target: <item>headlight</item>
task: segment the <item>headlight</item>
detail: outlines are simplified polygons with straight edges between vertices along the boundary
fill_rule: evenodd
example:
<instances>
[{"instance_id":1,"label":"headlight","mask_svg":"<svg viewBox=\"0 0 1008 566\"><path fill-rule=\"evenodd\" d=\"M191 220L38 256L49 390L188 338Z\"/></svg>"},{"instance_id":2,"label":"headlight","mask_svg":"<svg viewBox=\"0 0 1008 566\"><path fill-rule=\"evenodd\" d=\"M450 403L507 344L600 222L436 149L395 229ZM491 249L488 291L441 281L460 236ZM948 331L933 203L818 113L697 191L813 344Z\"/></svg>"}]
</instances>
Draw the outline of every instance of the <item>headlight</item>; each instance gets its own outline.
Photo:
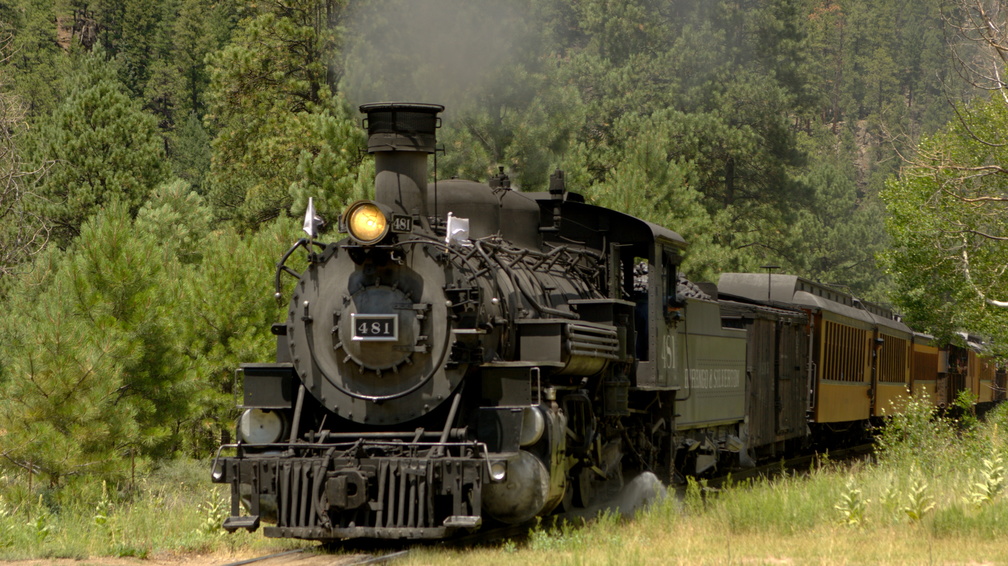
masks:
<instances>
[{"instance_id":1,"label":"headlight","mask_svg":"<svg viewBox=\"0 0 1008 566\"><path fill-rule=\"evenodd\" d=\"M242 415L239 421L238 434L244 442L252 444L265 444L277 442L281 438L284 428L284 421L279 412L260 409L248 409Z\"/></svg>"},{"instance_id":2,"label":"headlight","mask_svg":"<svg viewBox=\"0 0 1008 566\"><path fill-rule=\"evenodd\" d=\"M367 245L377 243L385 237L389 230L389 223L386 215L376 203L369 201L360 201L350 206L345 214L345 224L350 235L361 243Z\"/></svg>"}]
</instances>

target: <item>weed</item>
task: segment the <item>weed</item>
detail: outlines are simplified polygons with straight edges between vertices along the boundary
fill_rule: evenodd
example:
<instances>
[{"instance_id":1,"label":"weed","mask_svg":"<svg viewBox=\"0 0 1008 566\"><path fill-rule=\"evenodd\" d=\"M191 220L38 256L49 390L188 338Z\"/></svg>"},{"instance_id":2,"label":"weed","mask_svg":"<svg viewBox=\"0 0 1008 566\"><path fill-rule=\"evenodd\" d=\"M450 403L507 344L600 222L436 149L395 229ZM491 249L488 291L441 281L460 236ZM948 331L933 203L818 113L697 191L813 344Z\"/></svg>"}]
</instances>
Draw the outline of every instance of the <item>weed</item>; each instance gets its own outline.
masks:
<instances>
[{"instance_id":1,"label":"weed","mask_svg":"<svg viewBox=\"0 0 1008 566\"><path fill-rule=\"evenodd\" d=\"M923 478L918 478L914 482L910 489L907 499L907 505L903 507L903 511L910 519L914 523L918 522L928 513L934 509L936 504L930 495L928 483Z\"/></svg>"},{"instance_id":2,"label":"weed","mask_svg":"<svg viewBox=\"0 0 1008 566\"><path fill-rule=\"evenodd\" d=\"M40 545L46 540L53 531L53 526L50 522L50 518L48 513L40 512L33 521L29 521L29 526L34 529L34 533L37 543Z\"/></svg>"},{"instance_id":3,"label":"weed","mask_svg":"<svg viewBox=\"0 0 1008 566\"><path fill-rule=\"evenodd\" d=\"M13 522L12 517L13 513L6 504L2 495L0 495L0 548L6 548L12 546L14 542Z\"/></svg>"},{"instance_id":4,"label":"weed","mask_svg":"<svg viewBox=\"0 0 1008 566\"><path fill-rule=\"evenodd\" d=\"M108 526L109 518L111 514L112 502L108 492L107 482L103 480L102 483L102 496L95 507L95 512L93 518L95 525L102 527Z\"/></svg>"},{"instance_id":5,"label":"weed","mask_svg":"<svg viewBox=\"0 0 1008 566\"><path fill-rule=\"evenodd\" d=\"M833 465L828 450L821 453L818 453L812 461L810 468L810 472L815 473L823 473L829 471Z\"/></svg>"},{"instance_id":6,"label":"weed","mask_svg":"<svg viewBox=\"0 0 1008 566\"><path fill-rule=\"evenodd\" d=\"M935 414L934 406L925 401L913 396L903 407L903 412L887 418L886 423L878 432L875 442L880 463L891 465L895 467L931 464L940 461L949 454L949 446L955 446L958 440L953 423L944 417Z\"/></svg>"},{"instance_id":7,"label":"weed","mask_svg":"<svg viewBox=\"0 0 1008 566\"><path fill-rule=\"evenodd\" d=\"M145 548L140 548L124 544L116 544L113 550L114 555L118 557L133 557L143 559L147 559L149 556L149 550Z\"/></svg>"},{"instance_id":8,"label":"weed","mask_svg":"<svg viewBox=\"0 0 1008 566\"><path fill-rule=\"evenodd\" d=\"M986 413L985 418L986 422L989 423L990 437L991 444L996 448L1004 448L1008 447L1004 441L1003 437L999 436L998 432L1008 428L1008 403L1002 402Z\"/></svg>"},{"instance_id":9,"label":"weed","mask_svg":"<svg viewBox=\"0 0 1008 566\"><path fill-rule=\"evenodd\" d=\"M899 507L900 491L892 476L887 475L884 479L884 487L879 497L879 503L880 507L885 514L887 519L891 520L898 515L900 511Z\"/></svg>"},{"instance_id":10,"label":"weed","mask_svg":"<svg viewBox=\"0 0 1008 566\"><path fill-rule=\"evenodd\" d=\"M966 431L972 431L978 428L979 422L976 415L975 408L978 396L971 391L964 389L958 393L953 403L954 408L959 417L958 422L961 428Z\"/></svg>"},{"instance_id":11,"label":"weed","mask_svg":"<svg viewBox=\"0 0 1008 566\"><path fill-rule=\"evenodd\" d=\"M199 528L200 533L210 536L221 536L226 533L222 526L223 522L229 514L228 502L217 493L213 492L210 497L199 504L199 513L203 515L204 519Z\"/></svg>"},{"instance_id":12,"label":"weed","mask_svg":"<svg viewBox=\"0 0 1008 566\"><path fill-rule=\"evenodd\" d=\"M852 477L848 479L845 492L841 493L840 501L834 507L841 513L841 523L851 526L860 525L864 522L866 509L870 500L864 498L861 488L855 487L855 479Z\"/></svg>"},{"instance_id":13,"label":"weed","mask_svg":"<svg viewBox=\"0 0 1008 566\"><path fill-rule=\"evenodd\" d=\"M708 490L707 479L700 479L699 481L692 477L688 477L685 495L685 508L688 514L698 514L704 511L706 506L705 501L705 494Z\"/></svg>"},{"instance_id":14,"label":"weed","mask_svg":"<svg viewBox=\"0 0 1008 566\"><path fill-rule=\"evenodd\" d=\"M591 540L589 529L580 524L574 524L563 520L558 526L546 528L540 523L530 531L528 542L529 549L535 551L558 552L569 552L582 550L591 544L597 544L598 540Z\"/></svg>"},{"instance_id":15,"label":"weed","mask_svg":"<svg viewBox=\"0 0 1008 566\"><path fill-rule=\"evenodd\" d=\"M980 472L980 480L974 483L971 491L965 498L967 502L979 507L993 500L1006 489L1006 472L1004 463L1000 453L991 458L983 458L983 468Z\"/></svg>"}]
</instances>

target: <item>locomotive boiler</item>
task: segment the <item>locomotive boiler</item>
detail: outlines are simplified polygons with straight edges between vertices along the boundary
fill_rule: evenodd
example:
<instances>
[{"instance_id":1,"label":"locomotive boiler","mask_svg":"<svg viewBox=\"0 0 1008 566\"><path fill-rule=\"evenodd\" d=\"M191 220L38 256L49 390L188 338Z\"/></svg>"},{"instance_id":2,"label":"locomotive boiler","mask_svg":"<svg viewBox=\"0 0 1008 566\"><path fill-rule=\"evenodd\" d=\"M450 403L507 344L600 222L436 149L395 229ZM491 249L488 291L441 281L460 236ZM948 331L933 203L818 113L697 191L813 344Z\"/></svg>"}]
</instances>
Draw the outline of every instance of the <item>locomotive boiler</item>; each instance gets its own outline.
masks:
<instances>
[{"instance_id":1,"label":"locomotive boiler","mask_svg":"<svg viewBox=\"0 0 1008 566\"><path fill-rule=\"evenodd\" d=\"M503 173L485 183L453 179L427 181L441 105L384 103L361 106L376 170L374 199L353 203L340 218L346 239L322 246L311 238L297 242L277 265L277 291L289 257L303 247L309 262L292 289L286 322L272 327L278 341L276 362L243 364L244 395L234 455L216 458L212 479L231 486L232 508L223 526L228 530L264 528L267 536L328 540L352 538L440 538L494 524L518 524L557 510L589 506L600 494L618 488L625 472L652 469L670 476L680 445L693 455L692 465L711 466L720 451L739 452L743 447L738 426L744 410L744 330L722 328L718 304L697 289L685 288L676 268L686 243L674 232L615 211L589 205L565 188L562 171L554 174L543 194L514 191Z\"/></svg>"}]
</instances>

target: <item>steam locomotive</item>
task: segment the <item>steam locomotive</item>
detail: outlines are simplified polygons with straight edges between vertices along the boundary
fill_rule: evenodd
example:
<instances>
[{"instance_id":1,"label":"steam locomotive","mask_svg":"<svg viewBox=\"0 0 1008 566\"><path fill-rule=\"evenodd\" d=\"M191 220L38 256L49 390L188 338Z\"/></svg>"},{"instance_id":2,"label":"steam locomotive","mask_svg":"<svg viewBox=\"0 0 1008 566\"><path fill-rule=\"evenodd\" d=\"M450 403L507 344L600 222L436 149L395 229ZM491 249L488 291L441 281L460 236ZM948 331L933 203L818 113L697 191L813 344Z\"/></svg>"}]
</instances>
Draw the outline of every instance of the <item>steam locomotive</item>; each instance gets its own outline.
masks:
<instances>
[{"instance_id":1,"label":"steam locomotive","mask_svg":"<svg viewBox=\"0 0 1008 566\"><path fill-rule=\"evenodd\" d=\"M991 391L986 402L1003 395L1004 375L976 361L976 380L953 377L969 369L952 363L928 337L913 332L889 311L795 276L776 274L724 274L717 287L690 283L678 271L687 244L675 231L593 204L566 189L562 171L552 174L546 193L513 191L504 172L484 184L460 179L428 181L428 157L435 153L440 104L380 103L361 106L376 167L375 198L349 205L340 221L347 238L323 246L312 237L298 241L280 260L275 277L279 299L283 272L297 276L285 323L275 325L277 361L242 365L244 395L236 442L214 461L213 481L231 486L231 512L223 528L254 530L266 522L265 535L328 541L353 538L440 539L494 525L519 524L557 511L588 507L632 474L650 470L665 480L776 456L822 435L861 428L873 418L895 410L912 389L939 402L968 386ZM299 274L285 264L299 248L307 253L307 268Z\"/></svg>"}]
</instances>

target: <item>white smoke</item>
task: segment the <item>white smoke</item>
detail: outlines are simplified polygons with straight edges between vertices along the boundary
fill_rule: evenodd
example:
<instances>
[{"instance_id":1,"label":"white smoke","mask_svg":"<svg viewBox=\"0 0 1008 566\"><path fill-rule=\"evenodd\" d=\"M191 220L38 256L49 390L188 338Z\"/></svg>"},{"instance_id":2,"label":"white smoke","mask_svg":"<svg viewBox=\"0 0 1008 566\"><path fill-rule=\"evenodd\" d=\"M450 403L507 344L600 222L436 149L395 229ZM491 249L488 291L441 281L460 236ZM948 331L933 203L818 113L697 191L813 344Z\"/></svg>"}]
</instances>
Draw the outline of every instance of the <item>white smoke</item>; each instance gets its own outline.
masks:
<instances>
[{"instance_id":1,"label":"white smoke","mask_svg":"<svg viewBox=\"0 0 1008 566\"><path fill-rule=\"evenodd\" d=\"M346 35L344 75L341 88L353 104L382 101L439 103L454 109L486 87L494 75L515 56L515 48L531 29L523 20L522 0L378 0L358 3L351 12L345 24Z\"/></svg>"},{"instance_id":2,"label":"white smoke","mask_svg":"<svg viewBox=\"0 0 1008 566\"><path fill-rule=\"evenodd\" d=\"M564 514L563 518L568 520L575 519L581 519L590 520L595 518L602 512L612 512L626 518L631 518L638 511L660 501L668 495L667 489L654 473L644 472L625 483L622 489L614 497L601 500L585 509L575 509Z\"/></svg>"}]
</instances>

